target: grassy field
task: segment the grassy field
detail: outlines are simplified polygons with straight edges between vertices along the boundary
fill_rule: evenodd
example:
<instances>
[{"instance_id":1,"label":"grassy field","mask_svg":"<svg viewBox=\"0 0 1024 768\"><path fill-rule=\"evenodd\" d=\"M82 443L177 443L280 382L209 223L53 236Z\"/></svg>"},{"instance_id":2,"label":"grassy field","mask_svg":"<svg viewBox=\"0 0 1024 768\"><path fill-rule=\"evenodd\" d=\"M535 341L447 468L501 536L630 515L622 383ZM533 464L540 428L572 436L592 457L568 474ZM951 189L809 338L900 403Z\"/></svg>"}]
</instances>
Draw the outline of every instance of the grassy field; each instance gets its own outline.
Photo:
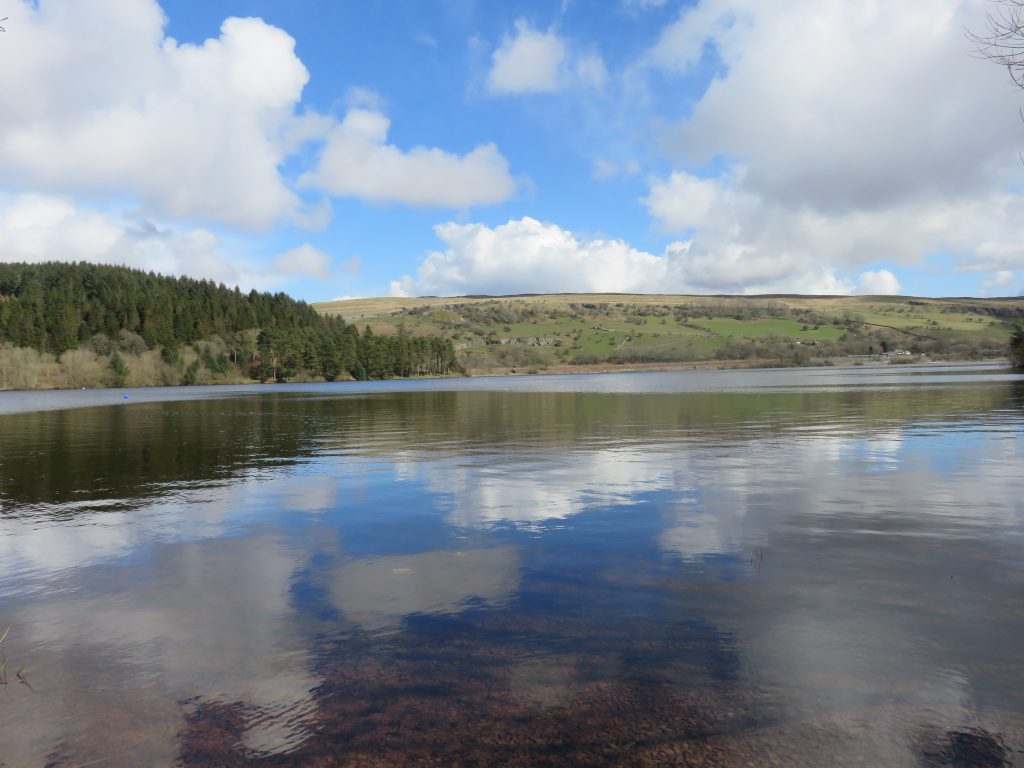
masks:
<instances>
[{"instance_id":1,"label":"grassy field","mask_svg":"<svg viewBox=\"0 0 1024 768\"><path fill-rule=\"evenodd\" d=\"M751 361L772 365L826 364L848 358L900 361L928 359L976 359L1003 355L1014 324L1024 318L1024 298L991 299L959 298L774 296L730 297L664 295L553 294L493 297L355 299L314 305L322 313L340 316L375 333L407 333L415 335L446 335L453 339L464 367L471 373L541 371L573 366L616 366Z\"/></svg>"}]
</instances>

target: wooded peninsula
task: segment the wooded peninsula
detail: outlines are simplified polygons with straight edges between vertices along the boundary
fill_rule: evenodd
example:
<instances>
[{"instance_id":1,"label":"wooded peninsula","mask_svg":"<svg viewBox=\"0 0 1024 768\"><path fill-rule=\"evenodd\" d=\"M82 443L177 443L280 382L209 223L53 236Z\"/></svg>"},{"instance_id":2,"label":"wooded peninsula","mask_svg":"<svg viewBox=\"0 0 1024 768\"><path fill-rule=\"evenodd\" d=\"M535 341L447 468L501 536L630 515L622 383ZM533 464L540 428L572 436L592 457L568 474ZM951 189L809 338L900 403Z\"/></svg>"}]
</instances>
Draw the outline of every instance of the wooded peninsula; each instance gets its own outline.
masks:
<instances>
[{"instance_id":1,"label":"wooded peninsula","mask_svg":"<svg viewBox=\"0 0 1024 768\"><path fill-rule=\"evenodd\" d=\"M381 336L366 328L362 332L342 319L324 315L282 293L243 292L207 281L167 277L122 267L78 263L4 264L0 264L0 389L119 386L153 386L265 381L360 379L449 374L460 371L451 339L441 336L415 336L402 332Z\"/></svg>"}]
</instances>

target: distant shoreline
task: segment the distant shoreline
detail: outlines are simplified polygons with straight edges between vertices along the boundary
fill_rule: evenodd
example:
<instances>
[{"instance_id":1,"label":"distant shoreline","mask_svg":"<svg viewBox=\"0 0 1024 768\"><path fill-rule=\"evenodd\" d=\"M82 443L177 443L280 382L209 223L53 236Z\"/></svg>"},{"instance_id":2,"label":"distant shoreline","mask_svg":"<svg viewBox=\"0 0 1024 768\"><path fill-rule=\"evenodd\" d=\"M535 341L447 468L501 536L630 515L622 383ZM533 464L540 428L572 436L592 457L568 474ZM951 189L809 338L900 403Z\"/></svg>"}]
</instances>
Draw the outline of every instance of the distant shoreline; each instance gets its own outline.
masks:
<instances>
[{"instance_id":1,"label":"distant shoreline","mask_svg":"<svg viewBox=\"0 0 1024 768\"><path fill-rule=\"evenodd\" d=\"M213 382L194 386L195 388L246 387L286 385L312 385L329 383L366 383L502 377L523 377L557 375L631 373L716 370L765 370L876 367L883 366L988 364L994 366L1003 365L1010 371L1014 370L1008 358L958 359L896 358L899 362L880 356L850 358L836 358L826 362L815 362L806 365L780 364L778 360L766 359L720 360L618 364L604 363L578 365L558 364L542 368L525 368L470 371L463 375L419 376L368 380L338 379L332 382L321 379L298 380L279 382L262 382L253 380ZM138 386L118 388L112 387L41 387L29 389L0 389L0 395L9 393L96 391L155 391L190 387L171 385Z\"/></svg>"},{"instance_id":2,"label":"distant shoreline","mask_svg":"<svg viewBox=\"0 0 1024 768\"><path fill-rule=\"evenodd\" d=\"M776 359L709 360L703 361L637 363L620 364L604 363L576 365L572 364L560 364L539 368L480 371L470 371L467 375L471 377L500 376L566 375L581 373L607 373L662 372L697 370L801 369L838 368L852 368L864 366L900 366L931 364L960 365L969 364L1002 364L1011 367L1007 357L976 359L934 359L913 356L905 358L884 358L880 356L864 356L866 357L833 358L826 362L815 361L808 364L782 364Z\"/></svg>"}]
</instances>

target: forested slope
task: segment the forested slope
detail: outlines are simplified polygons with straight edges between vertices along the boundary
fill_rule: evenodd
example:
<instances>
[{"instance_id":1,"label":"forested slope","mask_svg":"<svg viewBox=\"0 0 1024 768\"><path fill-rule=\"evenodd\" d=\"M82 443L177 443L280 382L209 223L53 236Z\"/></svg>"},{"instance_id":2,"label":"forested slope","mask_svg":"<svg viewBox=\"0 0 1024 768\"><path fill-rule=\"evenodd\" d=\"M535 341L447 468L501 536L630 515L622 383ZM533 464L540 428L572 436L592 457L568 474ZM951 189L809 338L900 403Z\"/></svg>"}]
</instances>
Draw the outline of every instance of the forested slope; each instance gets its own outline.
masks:
<instances>
[{"instance_id":1,"label":"forested slope","mask_svg":"<svg viewBox=\"0 0 1024 768\"><path fill-rule=\"evenodd\" d=\"M162 276L126 268L82 263L0 264L0 388L30 388L46 386L163 385L255 380L366 378L446 374L457 369L452 341L439 335L413 337L403 332L383 336L359 330L341 319L323 316L307 304L280 293L243 292L207 281Z\"/></svg>"}]
</instances>

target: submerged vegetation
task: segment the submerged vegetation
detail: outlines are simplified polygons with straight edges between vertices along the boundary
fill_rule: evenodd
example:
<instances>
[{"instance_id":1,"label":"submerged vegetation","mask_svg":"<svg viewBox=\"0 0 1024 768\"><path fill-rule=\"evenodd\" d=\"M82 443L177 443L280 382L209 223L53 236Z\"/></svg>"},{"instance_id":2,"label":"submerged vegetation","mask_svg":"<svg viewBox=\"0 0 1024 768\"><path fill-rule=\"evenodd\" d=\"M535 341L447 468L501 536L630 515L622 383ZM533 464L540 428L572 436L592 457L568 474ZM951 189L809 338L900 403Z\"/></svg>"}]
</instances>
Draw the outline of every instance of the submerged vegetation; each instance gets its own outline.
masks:
<instances>
[{"instance_id":1,"label":"submerged vegetation","mask_svg":"<svg viewBox=\"0 0 1024 768\"><path fill-rule=\"evenodd\" d=\"M401 330L391 335L379 335L317 312L311 306L281 293L243 292L207 281L167 277L121 267L88 264L49 263L43 264L0 264L0 389L28 389L46 387L142 386L259 381L324 380L446 374L457 371L454 345L441 335L413 337Z\"/></svg>"},{"instance_id":2,"label":"submerged vegetation","mask_svg":"<svg viewBox=\"0 0 1024 768\"><path fill-rule=\"evenodd\" d=\"M570 369L580 366L619 366L699 363L787 366L866 360L909 362L924 360L964 360L1005 357L1015 329L1024 317L1024 299L918 299L907 297L739 297L580 295L552 295L491 298L358 300L317 305L318 309L330 315L354 318L383 334L402 328L411 334L444 334L453 340L461 365L472 373ZM1023 336L1015 348L1024 353Z\"/></svg>"}]
</instances>

